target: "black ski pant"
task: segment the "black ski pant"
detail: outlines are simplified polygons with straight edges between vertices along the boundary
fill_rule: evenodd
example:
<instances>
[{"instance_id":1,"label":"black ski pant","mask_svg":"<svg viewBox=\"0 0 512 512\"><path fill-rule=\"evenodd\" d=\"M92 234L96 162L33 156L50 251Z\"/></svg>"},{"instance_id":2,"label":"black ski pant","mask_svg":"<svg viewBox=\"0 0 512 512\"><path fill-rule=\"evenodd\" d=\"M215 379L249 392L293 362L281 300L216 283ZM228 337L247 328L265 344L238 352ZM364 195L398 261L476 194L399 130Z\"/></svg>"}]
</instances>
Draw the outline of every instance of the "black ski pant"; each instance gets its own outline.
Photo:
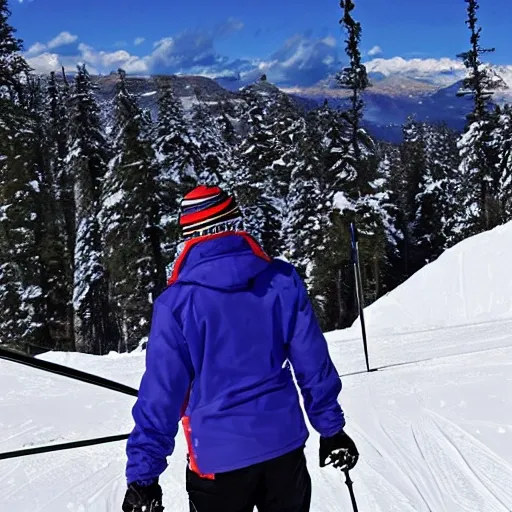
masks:
<instances>
[{"instance_id":1,"label":"black ski pant","mask_svg":"<svg viewBox=\"0 0 512 512\"><path fill-rule=\"evenodd\" d=\"M303 447L275 459L230 472L215 474L215 480L203 479L187 467L186 484L190 506L190 512L253 512L255 506L259 512L309 512L311 497L311 480L307 467Z\"/></svg>"}]
</instances>

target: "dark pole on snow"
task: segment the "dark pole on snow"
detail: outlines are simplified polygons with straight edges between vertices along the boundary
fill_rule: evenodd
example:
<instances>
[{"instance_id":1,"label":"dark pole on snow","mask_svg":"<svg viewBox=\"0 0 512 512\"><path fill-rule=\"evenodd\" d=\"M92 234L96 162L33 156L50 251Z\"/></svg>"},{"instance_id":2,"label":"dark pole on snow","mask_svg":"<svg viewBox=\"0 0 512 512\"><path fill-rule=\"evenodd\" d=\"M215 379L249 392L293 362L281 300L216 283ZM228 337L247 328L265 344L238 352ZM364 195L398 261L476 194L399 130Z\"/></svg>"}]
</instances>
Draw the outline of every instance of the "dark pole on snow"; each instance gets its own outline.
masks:
<instances>
[{"instance_id":1,"label":"dark pole on snow","mask_svg":"<svg viewBox=\"0 0 512 512\"><path fill-rule=\"evenodd\" d=\"M369 372L370 370L367 344L366 329L364 317L364 299L361 273L359 257L359 245L357 227L356 229L355 223L351 223L350 228L352 252L352 260L354 267L356 286L356 290L361 326L367 371Z\"/></svg>"},{"instance_id":2,"label":"dark pole on snow","mask_svg":"<svg viewBox=\"0 0 512 512\"><path fill-rule=\"evenodd\" d=\"M351 479L350 480L349 470L345 468L344 473L346 478L345 482L349 490L350 495L353 509L354 512L358 512L358 509L353 488L353 483Z\"/></svg>"},{"instance_id":3,"label":"dark pole on snow","mask_svg":"<svg viewBox=\"0 0 512 512\"><path fill-rule=\"evenodd\" d=\"M119 435L93 439L77 441L45 446L29 448L8 452L0 453L0 460L3 460L32 455L47 453L70 449L73 449L91 446L109 443L120 441L128 439L129 434L125 434L123 435Z\"/></svg>"},{"instance_id":4,"label":"dark pole on snow","mask_svg":"<svg viewBox=\"0 0 512 512\"><path fill-rule=\"evenodd\" d=\"M91 384L135 397L138 397L138 391L128 386L78 370L54 363L39 359L12 351L0 348L0 359L4 359L13 362L21 364L48 372Z\"/></svg>"},{"instance_id":5,"label":"dark pole on snow","mask_svg":"<svg viewBox=\"0 0 512 512\"><path fill-rule=\"evenodd\" d=\"M135 397L138 397L138 391L128 386L78 370L54 363L42 360L12 351L0 348L0 358L12 362L25 365L37 369L108 389ZM39 447L28 448L4 453L0 453L0 460L4 460L23 456L54 452L57 451L90 446L120 441L128 439L129 434L118 435L86 440L63 443Z\"/></svg>"}]
</instances>

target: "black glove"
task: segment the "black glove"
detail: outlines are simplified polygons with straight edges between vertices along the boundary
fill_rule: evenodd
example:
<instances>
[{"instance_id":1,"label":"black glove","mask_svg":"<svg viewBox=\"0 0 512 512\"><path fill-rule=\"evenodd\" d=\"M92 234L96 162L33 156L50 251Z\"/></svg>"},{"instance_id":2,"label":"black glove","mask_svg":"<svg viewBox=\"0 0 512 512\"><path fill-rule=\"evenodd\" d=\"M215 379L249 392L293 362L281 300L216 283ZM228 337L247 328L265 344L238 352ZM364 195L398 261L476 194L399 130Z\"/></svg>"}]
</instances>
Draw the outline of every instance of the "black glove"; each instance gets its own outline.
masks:
<instances>
[{"instance_id":1,"label":"black glove","mask_svg":"<svg viewBox=\"0 0 512 512\"><path fill-rule=\"evenodd\" d=\"M163 512L164 508L162 505L162 490L157 481L147 486L143 486L136 483L129 484L123 503L122 508L122 512L142 512L143 510L149 512Z\"/></svg>"},{"instance_id":2,"label":"black glove","mask_svg":"<svg viewBox=\"0 0 512 512\"><path fill-rule=\"evenodd\" d=\"M359 457L359 453L353 440L342 430L342 431L331 437L320 437L320 447L319 451L320 459L320 467L324 467L332 463L334 467L344 470L346 469L351 470L356 464Z\"/></svg>"}]
</instances>

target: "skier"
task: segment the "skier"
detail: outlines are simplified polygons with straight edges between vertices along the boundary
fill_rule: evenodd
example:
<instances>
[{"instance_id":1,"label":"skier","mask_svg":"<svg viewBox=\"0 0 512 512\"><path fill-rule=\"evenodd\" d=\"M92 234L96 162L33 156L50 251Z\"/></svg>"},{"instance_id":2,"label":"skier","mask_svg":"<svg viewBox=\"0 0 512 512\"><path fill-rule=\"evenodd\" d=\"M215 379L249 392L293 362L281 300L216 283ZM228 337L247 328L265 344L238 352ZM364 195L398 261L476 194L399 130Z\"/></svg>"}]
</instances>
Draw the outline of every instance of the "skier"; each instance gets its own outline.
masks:
<instances>
[{"instance_id":1,"label":"skier","mask_svg":"<svg viewBox=\"0 0 512 512\"><path fill-rule=\"evenodd\" d=\"M122 508L123 512L163 510L159 478L167 466L166 457L173 453L180 419L183 425L188 446L186 484L191 512L250 512L256 507L259 512L309 512L311 497L311 481L303 451L309 434L292 374L293 368L310 423L320 434L320 465L352 469L357 462L359 454L353 440L344 432L345 418L337 399L341 389L341 381L328 352L328 348L302 282L293 266L281 260L269 258L251 235L244 231L241 213L234 197L217 187L200 186L185 196L181 204L180 222L183 240L166 289L155 302L151 329L146 356L146 367L133 413L135 426L127 443L127 490Z\"/></svg>"}]
</instances>

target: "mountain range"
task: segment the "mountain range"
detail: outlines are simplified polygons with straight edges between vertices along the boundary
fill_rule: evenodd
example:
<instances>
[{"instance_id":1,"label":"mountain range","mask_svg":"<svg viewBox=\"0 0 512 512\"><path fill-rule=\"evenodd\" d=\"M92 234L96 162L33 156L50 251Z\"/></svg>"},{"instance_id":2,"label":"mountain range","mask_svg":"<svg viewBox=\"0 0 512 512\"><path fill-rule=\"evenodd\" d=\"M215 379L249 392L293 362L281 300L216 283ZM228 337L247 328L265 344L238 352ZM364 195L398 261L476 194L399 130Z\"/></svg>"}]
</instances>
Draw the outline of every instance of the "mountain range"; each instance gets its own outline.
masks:
<instances>
[{"instance_id":1,"label":"mountain range","mask_svg":"<svg viewBox=\"0 0 512 512\"><path fill-rule=\"evenodd\" d=\"M463 130L466 122L466 116L472 109L472 100L468 97L460 97L456 94L462 87L462 83L465 73L464 68L457 67L453 60L439 69L439 61L432 60L432 66L427 66L428 61L421 60L422 66L410 66L411 61L396 58L387 60L375 59L367 69L372 85L362 96L365 102L364 125L376 138L392 142L401 141L403 124L410 115L420 121L435 123L443 123L455 130ZM307 106L322 105L326 99L333 108L348 108L350 92L339 88L334 77L328 77L312 87L283 88L283 90ZM492 101L497 104L512 102L512 66L487 66L499 85ZM245 84L234 78L223 77L216 80L219 85L231 91L236 91Z\"/></svg>"},{"instance_id":2,"label":"mountain range","mask_svg":"<svg viewBox=\"0 0 512 512\"><path fill-rule=\"evenodd\" d=\"M456 94L461 89L464 73L459 70L446 70L436 74L419 72L415 70L400 72L387 68L373 68L368 71L372 86L362 95L365 102L364 127L376 138L391 142L399 142L402 137L402 125L410 115L419 121L435 123L444 123L450 128L462 131L466 122L466 116L472 108L472 99L468 97L461 97ZM204 101L213 103L237 101L240 89L248 84L235 77L222 77L215 79L198 76L179 76L168 77L173 83L176 94L181 98L186 107L200 98ZM311 87L282 88L282 91L290 95L301 108L308 110L321 105L326 101L333 108L348 108L350 91L339 88L334 77L330 77ZM141 98L141 103L156 113L156 77L142 77L130 76L131 89ZM493 67L492 72L499 76L500 86L492 100L497 104L512 102L512 67ZM117 77L115 73L97 78L101 94L107 99L113 96Z\"/></svg>"}]
</instances>

